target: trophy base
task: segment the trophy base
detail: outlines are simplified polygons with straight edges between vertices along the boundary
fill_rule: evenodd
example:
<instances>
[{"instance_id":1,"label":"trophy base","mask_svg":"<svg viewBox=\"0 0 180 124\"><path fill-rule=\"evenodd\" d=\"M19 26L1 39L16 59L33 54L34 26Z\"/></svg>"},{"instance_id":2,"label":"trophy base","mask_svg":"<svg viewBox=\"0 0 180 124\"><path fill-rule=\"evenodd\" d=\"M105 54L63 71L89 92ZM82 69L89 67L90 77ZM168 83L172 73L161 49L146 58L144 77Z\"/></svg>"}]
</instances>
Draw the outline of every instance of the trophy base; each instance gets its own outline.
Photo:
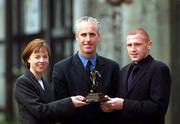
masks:
<instances>
[{"instance_id":1,"label":"trophy base","mask_svg":"<svg viewBox=\"0 0 180 124\"><path fill-rule=\"evenodd\" d=\"M108 99L105 98L103 94L102 96L102 93L89 93L87 97L86 95L86 101L87 103L96 102L104 102L108 100Z\"/></svg>"}]
</instances>

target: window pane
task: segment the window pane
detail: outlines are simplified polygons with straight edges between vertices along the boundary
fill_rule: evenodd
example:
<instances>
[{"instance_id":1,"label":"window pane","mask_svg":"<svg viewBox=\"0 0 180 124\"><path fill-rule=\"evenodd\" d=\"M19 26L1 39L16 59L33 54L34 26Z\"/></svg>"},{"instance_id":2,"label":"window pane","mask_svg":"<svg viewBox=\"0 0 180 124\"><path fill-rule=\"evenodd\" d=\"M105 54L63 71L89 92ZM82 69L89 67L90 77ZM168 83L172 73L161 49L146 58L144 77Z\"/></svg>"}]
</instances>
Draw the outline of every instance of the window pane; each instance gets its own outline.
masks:
<instances>
[{"instance_id":1,"label":"window pane","mask_svg":"<svg viewBox=\"0 0 180 124\"><path fill-rule=\"evenodd\" d=\"M27 0L26 2L25 0L24 10L25 14L24 12L25 19L24 17L25 29L25 33L28 34L36 33L40 31L40 26L41 28L40 21L40 0Z\"/></svg>"},{"instance_id":2,"label":"window pane","mask_svg":"<svg viewBox=\"0 0 180 124\"><path fill-rule=\"evenodd\" d=\"M5 29L4 25L5 21L4 23L5 18L4 15L5 5L4 4L4 0L0 0L0 41L1 43L4 39L5 35L5 30L3 29Z\"/></svg>"},{"instance_id":3,"label":"window pane","mask_svg":"<svg viewBox=\"0 0 180 124\"><path fill-rule=\"evenodd\" d=\"M4 61L6 61L4 59L0 59L0 107L4 107L5 105L5 93L4 95L5 91L5 78L4 73L5 67L4 69L5 65ZM5 53L4 44L0 44L0 54L1 58L5 58Z\"/></svg>"}]
</instances>

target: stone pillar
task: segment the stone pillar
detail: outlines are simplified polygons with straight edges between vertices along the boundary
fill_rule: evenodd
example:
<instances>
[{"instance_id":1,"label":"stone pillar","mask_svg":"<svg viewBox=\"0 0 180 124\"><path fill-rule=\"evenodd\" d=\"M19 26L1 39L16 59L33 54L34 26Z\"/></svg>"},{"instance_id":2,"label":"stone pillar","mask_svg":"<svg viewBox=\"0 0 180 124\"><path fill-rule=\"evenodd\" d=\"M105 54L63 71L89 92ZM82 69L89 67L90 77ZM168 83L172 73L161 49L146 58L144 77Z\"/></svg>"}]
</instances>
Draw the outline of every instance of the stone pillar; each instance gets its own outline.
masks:
<instances>
[{"instance_id":1,"label":"stone pillar","mask_svg":"<svg viewBox=\"0 0 180 124\"><path fill-rule=\"evenodd\" d=\"M180 99L179 101L180 95L180 75L179 77L180 71L180 40L179 42L180 36L180 0L172 0L171 2L170 0L171 9L170 14L171 12L171 41L171 57L172 75L172 91L171 106L171 110L172 114L171 115L171 120L172 118L171 124L179 124L180 122L180 116L179 118L180 112Z\"/></svg>"},{"instance_id":2,"label":"stone pillar","mask_svg":"<svg viewBox=\"0 0 180 124\"><path fill-rule=\"evenodd\" d=\"M91 10L89 14L95 17L99 20L102 26L101 27L101 40L98 49L98 53L103 56L114 60L120 64L122 59L121 56L121 38L122 32L121 34L122 29L121 25L122 21L122 12L120 7L119 6L115 8L115 7L110 5L105 1L107 0L91 0L90 5Z\"/></svg>"},{"instance_id":3,"label":"stone pillar","mask_svg":"<svg viewBox=\"0 0 180 124\"><path fill-rule=\"evenodd\" d=\"M83 16L88 15L88 10L89 12L88 5L88 0L74 0L73 3L74 1L73 7L74 11L73 12L73 24L74 22L73 26L74 25L76 20ZM76 53L78 49L77 42L74 42L74 53Z\"/></svg>"}]
</instances>

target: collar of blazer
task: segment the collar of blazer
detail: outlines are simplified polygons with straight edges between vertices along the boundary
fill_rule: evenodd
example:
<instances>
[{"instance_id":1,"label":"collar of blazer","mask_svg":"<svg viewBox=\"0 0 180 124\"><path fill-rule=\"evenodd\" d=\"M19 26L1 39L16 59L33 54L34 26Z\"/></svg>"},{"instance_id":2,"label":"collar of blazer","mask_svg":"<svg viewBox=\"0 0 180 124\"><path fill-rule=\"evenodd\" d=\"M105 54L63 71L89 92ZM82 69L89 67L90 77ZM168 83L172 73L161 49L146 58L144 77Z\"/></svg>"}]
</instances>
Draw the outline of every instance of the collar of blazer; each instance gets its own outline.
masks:
<instances>
[{"instance_id":1,"label":"collar of blazer","mask_svg":"<svg viewBox=\"0 0 180 124\"><path fill-rule=\"evenodd\" d=\"M142 61L138 64L139 68L139 71L137 73L135 78L134 79L134 83L132 85L130 90L129 91L127 90L126 89L127 93L126 97L127 96L131 94L133 90L136 86L137 85L142 82L139 81L143 78L142 77L146 75L148 71L148 67L149 69L150 67L151 62L154 60L150 55L148 56ZM133 64L134 63L132 63L128 65L127 69L126 78L126 82L123 83L127 84L128 75L130 71ZM127 89L127 85L126 86L125 84L126 88Z\"/></svg>"},{"instance_id":2,"label":"collar of blazer","mask_svg":"<svg viewBox=\"0 0 180 124\"><path fill-rule=\"evenodd\" d=\"M30 70L27 70L24 74L31 82L34 86L35 87L39 89L39 96L42 92L44 95L41 95L45 97L44 99L47 100L47 99L50 100L50 92L51 92L49 88L50 88L50 87L47 81L42 78L42 79L44 86L45 90L43 90L38 81Z\"/></svg>"}]
</instances>

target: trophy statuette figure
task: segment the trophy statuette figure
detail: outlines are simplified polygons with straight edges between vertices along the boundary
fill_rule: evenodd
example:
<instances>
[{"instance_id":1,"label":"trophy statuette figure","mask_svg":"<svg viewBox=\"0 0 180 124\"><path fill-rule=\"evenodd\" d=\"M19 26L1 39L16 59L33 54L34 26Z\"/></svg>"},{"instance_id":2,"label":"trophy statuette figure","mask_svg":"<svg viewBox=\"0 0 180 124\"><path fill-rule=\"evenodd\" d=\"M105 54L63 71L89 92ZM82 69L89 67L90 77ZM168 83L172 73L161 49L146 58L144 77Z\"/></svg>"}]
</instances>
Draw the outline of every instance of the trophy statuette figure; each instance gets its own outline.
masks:
<instances>
[{"instance_id":1,"label":"trophy statuette figure","mask_svg":"<svg viewBox=\"0 0 180 124\"><path fill-rule=\"evenodd\" d=\"M92 83L92 85L89 93L86 97L86 102L90 103L93 102L102 102L107 101L107 98L106 100L104 96L99 90L98 92L99 86L99 82L97 80L97 75L100 79L101 77L101 76L99 72L97 70L93 69L92 71L91 69L90 75L90 79Z\"/></svg>"}]
</instances>

